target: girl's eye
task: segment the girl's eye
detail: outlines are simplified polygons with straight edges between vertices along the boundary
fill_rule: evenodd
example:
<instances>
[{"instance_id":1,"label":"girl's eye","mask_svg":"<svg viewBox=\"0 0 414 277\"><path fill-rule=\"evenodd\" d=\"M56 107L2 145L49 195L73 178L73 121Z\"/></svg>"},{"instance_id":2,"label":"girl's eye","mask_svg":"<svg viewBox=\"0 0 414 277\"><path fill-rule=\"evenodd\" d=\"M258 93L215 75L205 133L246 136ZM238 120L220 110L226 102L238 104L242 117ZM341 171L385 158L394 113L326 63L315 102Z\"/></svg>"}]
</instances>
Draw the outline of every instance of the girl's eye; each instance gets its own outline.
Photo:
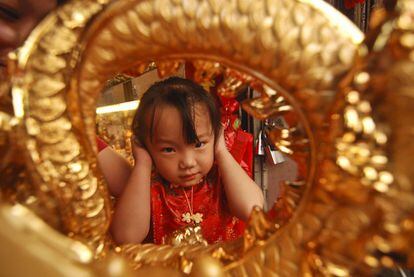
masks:
<instances>
[{"instance_id":1,"label":"girl's eye","mask_svg":"<svg viewBox=\"0 0 414 277\"><path fill-rule=\"evenodd\" d=\"M196 148L201 148L202 147L207 143L203 142L197 142L195 145Z\"/></svg>"},{"instance_id":2,"label":"girl's eye","mask_svg":"<svg viewBox=\"0 0 414 277\"><path fill-rule=\"evenodd\" d=\"M170 153L174 152L174 148L170 147L165 147L164 149L163 147L161 151L165 153Z\"/></svg>"}]
</instances>

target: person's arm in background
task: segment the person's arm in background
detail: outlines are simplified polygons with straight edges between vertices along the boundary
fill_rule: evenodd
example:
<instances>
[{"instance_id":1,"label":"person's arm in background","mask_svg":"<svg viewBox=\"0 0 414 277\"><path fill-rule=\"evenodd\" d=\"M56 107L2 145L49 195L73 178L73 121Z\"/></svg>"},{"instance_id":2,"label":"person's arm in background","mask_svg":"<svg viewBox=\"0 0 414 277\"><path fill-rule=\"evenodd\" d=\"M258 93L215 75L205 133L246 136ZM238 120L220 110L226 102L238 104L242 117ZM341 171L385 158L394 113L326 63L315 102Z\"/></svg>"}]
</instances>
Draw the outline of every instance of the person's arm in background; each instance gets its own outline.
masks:
<instances>
[{"instance_id":1,"label":"person's arm in background","mask_svg":"<svg viewBox=\"0 0 414 277\"><path fill-rule=\"evenodd\" d=\"M101 170L106 180L111 195L117 198L120 196L127 182L132 170L132 167L125 158L115 151L115 150L108 146L101 150L98 154L98 163Z\"/></svg>"}]
</instances>

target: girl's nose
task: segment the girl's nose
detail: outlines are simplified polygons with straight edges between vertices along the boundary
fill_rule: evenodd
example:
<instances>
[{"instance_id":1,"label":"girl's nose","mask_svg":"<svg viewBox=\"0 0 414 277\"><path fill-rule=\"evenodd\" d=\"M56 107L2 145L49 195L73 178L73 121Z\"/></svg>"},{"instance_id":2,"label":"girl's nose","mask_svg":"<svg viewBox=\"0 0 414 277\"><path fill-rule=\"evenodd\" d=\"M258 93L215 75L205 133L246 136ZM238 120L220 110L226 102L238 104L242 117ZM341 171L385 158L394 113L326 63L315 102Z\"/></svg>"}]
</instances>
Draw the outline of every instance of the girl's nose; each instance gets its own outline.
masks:
<instances>
[{"instance_id":1,"label":"girl's nose","mask_svg":"<svg viewBox=\"0 0 414 277\"><path fill-rule=\"evenodd\" d=\"M196 161L195 158L194 153L191 152L193 151L189 151L185 153L184 153L180 161L179 165L180 169L188 169L193 167L196 165Z\"/></svg>"}]
</instances>

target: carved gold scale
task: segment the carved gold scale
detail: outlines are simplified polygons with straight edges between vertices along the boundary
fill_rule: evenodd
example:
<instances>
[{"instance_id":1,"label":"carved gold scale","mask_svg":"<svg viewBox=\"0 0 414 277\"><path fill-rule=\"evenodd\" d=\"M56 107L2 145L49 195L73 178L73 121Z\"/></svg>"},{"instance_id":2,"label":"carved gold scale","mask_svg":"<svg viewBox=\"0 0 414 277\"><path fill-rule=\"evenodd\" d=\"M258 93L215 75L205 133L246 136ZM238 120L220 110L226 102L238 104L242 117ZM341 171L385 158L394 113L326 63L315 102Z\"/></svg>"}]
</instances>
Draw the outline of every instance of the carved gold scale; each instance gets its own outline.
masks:
<instances>
[{"instance_id":1,"label":"carved gold scale","mask_svg":"<svg viewBox=\"0 0 414 277\"><path fill-rule=\"evenodd\" d=\"M412 168L414 153L414 3L408 0L390 3L373 15L370 32L366 37L348 20L322 0L151 0L133 1L81 0L71 1L45 18L18 52L11 55L8 67L9 82L1 85L0 133L2 204L0 214L0 271L5 274L18 274L27 266L36 275L90 276L147 274L152 277L160 274L206 276L320 276L371 275L381 267L414 266L414 172ZM306 128L309 159L303 194L292 218L282 226L271 220L262 211L254 210L244 237L234 242L211 245L156 246L151 244L114 247L107 235L112 209L105 183L97 166L95 139L95 104L106 80L140 62L168 59L200 59L217 62L254 77L268 87L260 97L244 104L245 111L260 119L293 108ZM280 137L274 133L271 138L277 147ZM301 143L292 137L293 145Z\"/></svg>"}]
</instances>

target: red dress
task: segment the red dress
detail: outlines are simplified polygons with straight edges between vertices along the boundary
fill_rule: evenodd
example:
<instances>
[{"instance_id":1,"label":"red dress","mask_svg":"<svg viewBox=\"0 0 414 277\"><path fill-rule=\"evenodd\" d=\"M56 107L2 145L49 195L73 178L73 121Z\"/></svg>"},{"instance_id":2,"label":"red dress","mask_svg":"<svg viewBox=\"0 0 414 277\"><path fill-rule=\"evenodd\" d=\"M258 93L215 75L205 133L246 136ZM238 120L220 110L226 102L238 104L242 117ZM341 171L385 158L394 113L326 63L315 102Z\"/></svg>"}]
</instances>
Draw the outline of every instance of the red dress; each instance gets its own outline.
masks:
<instances>
[{"instance_id":1,"label":"red dress","mask_svg":"<svg viewBox=\"0 0 414 277\"><path fill-rule=\"evenodd\" d=\"M188 202L192 201L192 207L194 214L199 213L203 214L203 220L201 223L201 229L203 236L209 244L221 241L233 240L241 236L244 230L244 222L231 215L226 202L225 196L221 182L216 177L216 182L212 183L207 181L193 187L193 196L191 201L191 189L185 189L185 194L183 188L172 188L164 184L160 181L153 181L151 188L151 214L153 242L157 244L164 244L167 237L177 230L194 223L188 223L182 220L182 215L191 211Z\"/></svg>"}]
</instances>

